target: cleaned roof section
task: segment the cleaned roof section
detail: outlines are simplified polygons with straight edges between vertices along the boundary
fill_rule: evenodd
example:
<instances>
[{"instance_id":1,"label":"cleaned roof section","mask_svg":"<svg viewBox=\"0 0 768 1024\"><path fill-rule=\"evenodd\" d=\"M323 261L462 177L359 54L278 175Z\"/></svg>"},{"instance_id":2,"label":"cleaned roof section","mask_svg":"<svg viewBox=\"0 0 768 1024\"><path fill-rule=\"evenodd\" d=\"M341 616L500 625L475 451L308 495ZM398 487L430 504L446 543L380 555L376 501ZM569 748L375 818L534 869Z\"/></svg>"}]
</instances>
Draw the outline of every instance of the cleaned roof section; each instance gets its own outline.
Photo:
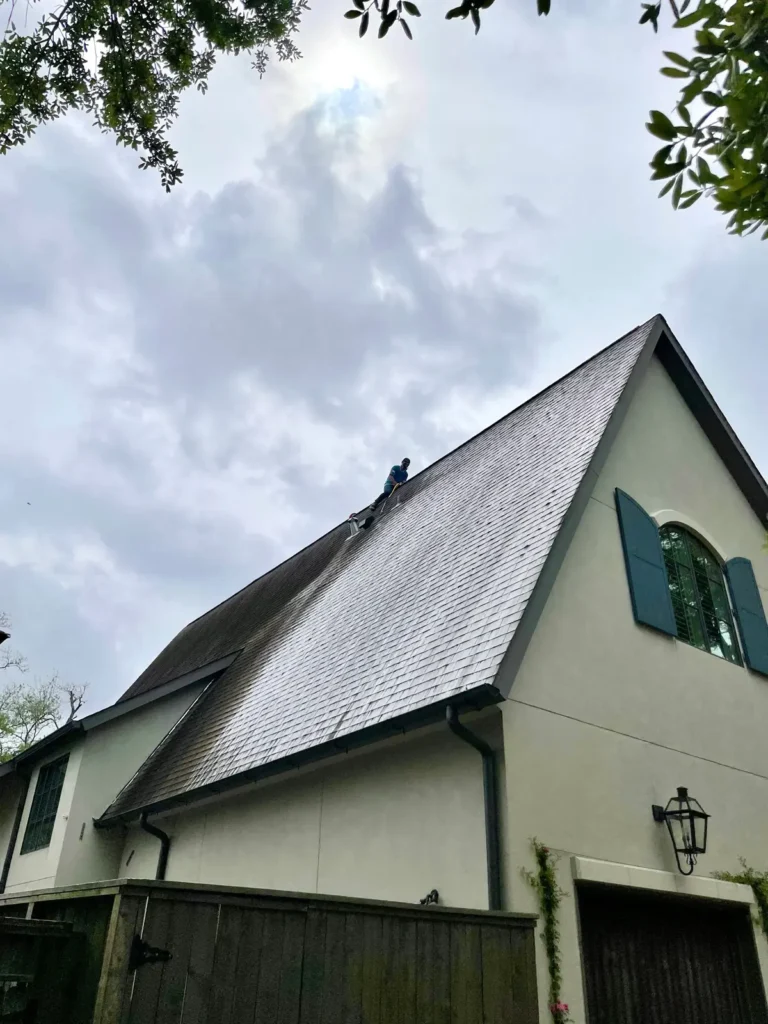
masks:
<instances>
[{"instance_id":1,"label":"cleaned roof section","mask_svg":"<svg viewBox=\"0 0 768 1024\"><path fill-rule=\"evenodd\" d=\"M125 696L188 669L197 657L213 658L242 647L237 660L196 704L107 810L105 820L155 806L389 720L492 684L562 521L636 361L659 319L654 317L543 392L409 481L372 529L351 539L345 523L183 630Z\"/></svg>"}]
</instances>

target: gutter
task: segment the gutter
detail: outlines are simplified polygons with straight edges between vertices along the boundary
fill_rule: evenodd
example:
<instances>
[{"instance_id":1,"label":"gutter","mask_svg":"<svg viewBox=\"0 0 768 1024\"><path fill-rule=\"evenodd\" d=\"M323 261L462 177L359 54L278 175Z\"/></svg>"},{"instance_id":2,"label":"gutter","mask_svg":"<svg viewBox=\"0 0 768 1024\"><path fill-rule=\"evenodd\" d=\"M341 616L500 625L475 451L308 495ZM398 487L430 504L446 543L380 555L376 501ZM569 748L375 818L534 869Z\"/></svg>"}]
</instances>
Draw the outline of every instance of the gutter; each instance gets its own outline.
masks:
<instances>
[{"instance_id":1,"label":"gutter","mask_svg":"<svg viewBox=\"0 0 768 1024\"><path fill-rule=\"evenodd\" d=\"M155 876L156 880L165 880L171 840L168 834L156 826L148 823L148 812L144 811L141 815L140 820L140 828L149 834L160 840L161 845L157 863L156 874Z\"/></svg>"},{"instance_id":2,"label":"gutter","mask_svg":"<svg viewBox=\"0 0 768 1024\"><path fill-rule=\"evenodd\" d=\"M19 774L21 785L16 811L9 838L5 857L0 875L0 895L5 891L19 833L29 788L30 780L28 775Z\"/></svg>"},{"instance_id":3,"label":"gutter","mask_svg":"<svg viewBox=\"0 0 768 1024\"><path fill-rule=\"evenodd\" d=\"M456 708L449 704L446 708L446 721L449 728L457 737L471 746L481 754L482 760L488 895L488 909L492 911L502 910L502 900L499 811L496 756L489 744L468 729L459 720Z\"/></svg>"},{"instance_id":4,"label":"gutter","mask_svg":"<svg viewBox=\"0 0 768 1024\"><path fill-rule=\"evenodd\" d=\"M372 744L419 729L444 723L447 705L452 704L457 710L476 711L499 703L504 699L495 686L484 684L463 693L376 724L296 753L193 789L180 792L157 800L140 802L119 810L111 811L111 806L120 805L119 797L102 816L93 820L94 828L101 829L129 825L138 820L143 812L159 814L191 805L208 798L315 764L323 760L362 749ZM141 767L134 779L139 779L144 768Z\"/></svg>"}]
</instances>

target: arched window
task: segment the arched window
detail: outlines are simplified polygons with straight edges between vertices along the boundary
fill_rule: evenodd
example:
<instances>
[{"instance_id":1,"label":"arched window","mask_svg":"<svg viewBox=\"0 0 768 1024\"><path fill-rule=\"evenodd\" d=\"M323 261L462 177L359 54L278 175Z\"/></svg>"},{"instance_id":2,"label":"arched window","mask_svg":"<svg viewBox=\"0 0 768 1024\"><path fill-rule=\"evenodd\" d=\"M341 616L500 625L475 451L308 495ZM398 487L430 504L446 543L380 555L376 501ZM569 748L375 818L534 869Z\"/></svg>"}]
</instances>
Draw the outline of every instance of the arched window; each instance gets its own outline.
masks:
<instances>
[{"instance_id":1,"label":"arched window","mask_svg":"<svg viewBox=\"0 0 768 1024\"><path fill-rule=\"evenodd\" d=\"M734 663L742 664L725 583L719 560L697 537L678 524L670 524L660 527L660 534L679 639Z\"/></svg>"}]
</instances>

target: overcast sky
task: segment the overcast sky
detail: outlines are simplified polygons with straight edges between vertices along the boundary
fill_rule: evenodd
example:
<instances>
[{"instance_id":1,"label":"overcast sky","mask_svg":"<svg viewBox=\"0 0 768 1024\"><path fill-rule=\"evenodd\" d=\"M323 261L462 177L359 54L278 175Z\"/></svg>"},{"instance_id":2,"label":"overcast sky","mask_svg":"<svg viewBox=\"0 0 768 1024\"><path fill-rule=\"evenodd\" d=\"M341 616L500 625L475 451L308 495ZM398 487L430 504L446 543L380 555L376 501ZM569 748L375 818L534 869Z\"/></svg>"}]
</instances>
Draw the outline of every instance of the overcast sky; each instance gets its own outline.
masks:
<instances>
[{"instance_id":1,"label":"overcast sky","mask_svg":"<svg viewBox=\"0 0 768 1024\"><path fill-rule=\"evenodd\" d=\"M171 196L125 152L76 119L43 128L26 147L0 159L0 346L2 350L0 607L13 617L13 643L28 656L32 674L90 683L89 711L115 699L183 625L375 497L392 462L408 454L417 470L655 312L663 312L764 474L768 468L765 406L768 243L731 238L703 203L676 215L647 178L654 142L643 127L649 107L672 108L676 83L658 75L661 49L671 41L637 25L639 6L625 0L555 3L549 19L537 19L534 0L497 3L476 39L468 24L443 21L438 0L425 0L412 44L400 33L361 41L343 15L345 0L318 0L300 32L303 62L272 67L261 82L246 57L221 62L207 96L185 99L174 135L186 176Z\"/></svg>"}]
</instances>

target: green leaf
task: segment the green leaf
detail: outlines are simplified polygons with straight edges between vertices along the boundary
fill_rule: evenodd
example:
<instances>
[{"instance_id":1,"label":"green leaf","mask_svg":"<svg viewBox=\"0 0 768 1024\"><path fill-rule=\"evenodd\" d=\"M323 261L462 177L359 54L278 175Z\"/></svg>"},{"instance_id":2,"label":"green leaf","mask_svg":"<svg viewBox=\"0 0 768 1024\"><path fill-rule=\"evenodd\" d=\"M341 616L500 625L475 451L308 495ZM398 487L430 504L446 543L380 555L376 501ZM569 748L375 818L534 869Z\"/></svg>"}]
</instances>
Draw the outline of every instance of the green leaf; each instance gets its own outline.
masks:
<instances>
[{"instance_id":1,"label":"green leaf","mask_svg":"<svg viewBox=\"0 0 768 1024\"><path fill-rule=\"evenodd\" d=\"M702 97L706 103L713 107L725 105L726 100L718 94L711 91L703 91Z\"/></svg>"},{"instance_id":2,"label":"green leaf","mask_svg":"<svg viewBox=\"0 0 768 1024\"><path fill-rule=\"evenodd\" d=\"M664 56L673 63L678 65L683 68L690 68L691 62L687 59L672 51L663 51Z\"/></svg>"},{"instance_id":3,"label":"green leaf","mask_svg":"<svg viewBox=\"0 0 768 1024\"><path fill-rule=\"evenodd\" d=\"M363 13L365 9L365 5L364 0L353 0L354 5Z\"/></svg>"},{"instance_id":4,"label":"green leaf","mask_svg":"<svg viewBox=\"0 0 768 1024\"><path fill-rule=\"evenodd\" d=\"M546 15L550 13L551 4L551 0L537 0L537 8L539 16Z\"/></svg>"},{"instance_id":5,"label":"green leaf","mask_svg":"<svg viewBox=\"0 0 768 1024\"><path fill-rule=\"evenodd\" d=\"M670 157L673 146L671 143L657 151L651 162L651 166L654 167L664 165Z\"/></svg>"},{"instance_id":6,"label":"green leaf","mask_svg":"<svg viewBox=\"0 0 768 1024\"><path fill-rule=\"evenodd\" d=\"M662 188L658 194L658 197L661 198L667 194L670 191L674 184L674 178L670 178Z\"/></svg>"},{"instance_id":7,"label":"green leaf","mask_svg":"<svg viewBox=\"0 0 768 1024\"><path fill-rule=\"evenodd\" d=\"M706 183L712 179L712 173L708 163L703 157L699 156L697 159L697 174L702 184Z\"/></svg>"},{"instance_id":8,"label":"green leaf","mask_svg":"<svg viewBox=\"0 0 768 1024\"><path fill-rule=\"evenodd\" d=\"M665 141L670 141L674 140L676 136L676 132L673 126L668 127L662 124L655 122L647 122L646 125L647 130L656 137Z\"/></svg>"},{"instance_id":9,"label":"green leaf","mask_svg":"<svg viewBox=\"0 0 768 1024\"><path fill-rule=\"evenodd\" d=\"M683 181L683 176L681 175L676 178L672 192L672 204L675 209L677 209L681 196Z\"/></svg>"},{"instance_id":10,"label":"green leaf","mask_svg":"<svg viewBox=\"0 0 768 1024\"><path fill-rule=\"evenodd\" d=\"M673 130L673 124L670 118L659 110L651 110L650 115L652 122L659 124Z\"/></svg>"},{"instance_id":11,"label":"green leaf","mask_svg":"<svg viewBox=\"0 0 768 1024\"><path fill-rule=\"evenodd\" d=\"M369 13L367 10L362 17L359 32L359 36L362 37L366 34L368 28L369 22Z\"/></svg>"},{"instance_id":12,"label":"green leaf","mask_svg":"<svg viewBox=\"0 0 768 1024\"><path fill-rule=\"evenodd\" d=\"M362 12L359 10L349 10L345 12L344 17L348 19L353 19L362 17Z\"/></svg>"},{"instance_id":13,"label":"green leaf","mask_svg":"<svg viewBox=\"0 0 768 1024\"><path fill-rule=\"evenodd\" d=\"M661 74L671 78L689 78L689 73L679 68L671 67L664 67L659 70Z\"/></svg>"},{"instance_id":14,"label":"green leaf","mask_svg":"<svg viewBox=\"0 0 768 1024\"><path fill-rule=\"evenodd\" d=\"M679 115L684 122L689 126L693 123L689 112L687 107L682 103L678 103L676 108Z\"/></svg>"},{"instance_id":15,"label":"green leaf","mask_svg":"<svg viewBox=\"0 0 768 1024\"><path fill-rule=\"evenodd\" d=\"M678 175L683 168L679 163L674 163L672 164L666 164L655 169L651 177L651 180L661 180Z\"/></svg>"},{"instance_id":16,"label":"green leaf","mask_svg":"<svg viewBox=\"0 0 768 1024\"><path fill-rule=\"evenodd\" d=\"M692 13L684 16L677 20L674 25L675 28L686 28L702 20L706 17L708 12L705 8L700 7Z\"/></svg>"},{"instance_id":17,"label":"green leaf","mask_svg":"<svg viewBox=\"0 0 768 1024\"><path fill-rule=\"evenodd\" d=\"M405 19L400 18L400 23L404 32L409 40L413 39L412 33Z\"/></svg>"},{"instance_id":18,"label":"green leaf","mask_svg":"<svg viewBox=\"0 0 768 1024\"><path fill-rule=\"evenodd\" d=\"M471 13L472 21L474 25L475 29L475 35L479 32L481 26L481 22L479 10L475 7L471 7Z\"/></svg>"},{"instance_id":19,"label":"green leaf","mask_svg":"<svg viewBox=\"0 0 768 1024\"><path fill-rule=\"evenodd\" d=\"M404 0L404 7L407 13L414 17L420 17L421 15L419 8L410 0Z\"/></svg>"},{"instance_id":20,"label":"green leaf","mask_svg":"<svg viewBox=\"0 0 768 1024\"><path fill-rule=\"evenodd\" d=\"M454 19L460 17L467 17L467 11L463 4L461 6L451 9L447 12L445 16L447 20Z\"/></svg>"},{"instance_id":21,"label":"green leaf","mask_svg":"<svg viewBox=\"0 0 768 1024\"><path fill-rule=\"evenodd\" d=\"M695 191L694 194L683 200L679 205L678 209L684 209L688 208L694 204L701 197L703 193L700 191Z\"/></svg>"}]
</instances>

